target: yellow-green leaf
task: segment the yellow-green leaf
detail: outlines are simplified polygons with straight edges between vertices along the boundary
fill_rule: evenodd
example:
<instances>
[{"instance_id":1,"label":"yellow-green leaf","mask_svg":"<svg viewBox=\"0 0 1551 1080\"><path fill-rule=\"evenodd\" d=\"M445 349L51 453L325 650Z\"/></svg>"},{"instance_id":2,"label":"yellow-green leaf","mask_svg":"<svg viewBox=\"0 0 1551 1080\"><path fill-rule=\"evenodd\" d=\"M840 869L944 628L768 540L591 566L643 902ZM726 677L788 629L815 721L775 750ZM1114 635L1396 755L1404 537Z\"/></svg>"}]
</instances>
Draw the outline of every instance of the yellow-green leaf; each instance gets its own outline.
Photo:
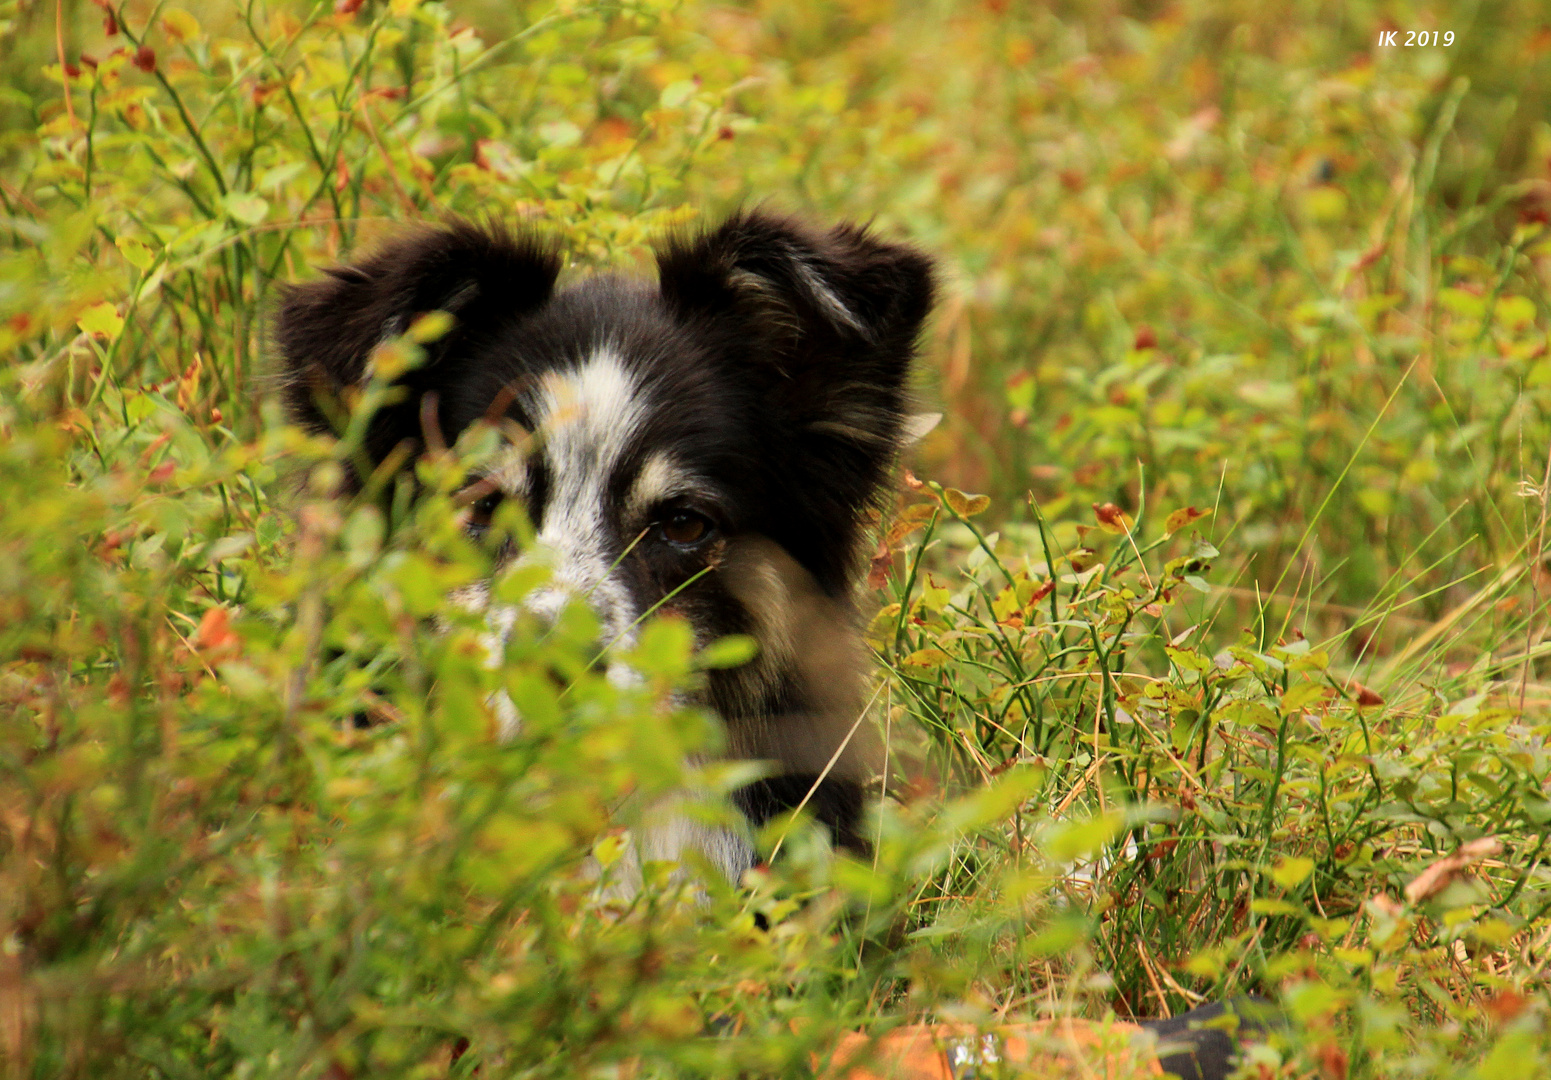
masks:
<instances>
[{"instance_id":1,"label":"yellow-green leaf","mask_svg":"<svg viewBox=\"0 0 1551 1080\"><path fill-rule=\"evenodd\" d=\"M1284 712L1291 712L1303 709L1306 706L1320 700L1325 696L1326 688L1319 683L1302 683L1290 688L1283 696L1281 700L1281 707Z\"/></svg>"},{"instance_id":2,"label":"yellow-green leaf","mask_svg":"<svg viewBox=\"0 0 1551 1080\"><path fill-rule=\"evenodd\" d=\"M1272 879L1284 889L1292 889L1308 878L1314 872L1315 864L1312 859L1300 856L1285 856L1279 860L1276 866L1271 872Z\"/></svg>"},{"instance_id":3,"label":"yellow-green leaf","mask_svg":"<svg viewBox=\"0 0 1551 1080\"><path fill-rule=\"evenodd\" d=\"M945 488L943 494L944 500L953 512L962 517L968 517L984 512L991 504L990 496L977 494L971 495L954 488Z\"/></svg>"},{"instance_id":4,"label":"yellow-green leaf","mask_svg":"<svg viewBox=\"0 0 1551 1080\"><path fill-rule=\"evenodd\" d=\"M1250 909L1254 914L1269 915L1297 915L1302 913L1302 909L1296 905L1287 901L1278 899L1261 897L1253 899L1250 904Z\"/></svg>"},{"instance_id":5,"label":"yellow-green leaf","mask_svg":"<svg viewBox=\"0 0 1551 1080\"><path fill-rule=\"evenodd\" d=\"M750 635L733 634L723 637L711 643L695 655L695 664L700 669L717 669L738 667L753 659L758 651L758 641Z\"/></svg>"},{"instance_id":6,"label":"yellow-green leaf","mask_svg":"<svg viewBox=\"0 0 1551 1080\"><path fill-rule=\"evenodd\" d=\"M240 223L251 226L261 223L268 214L269 205L266 199L248 192L231 192L224 198L223 205L228 215Z\"/></svg>"},{"instance_id":7,"label":"yellow-green leaf","mask_svg":"<svg viewBox=\"0 0 1551 1080\"><path fill-rule=\"evenodd\" d=\"M111 339L116 338L123 329L124 321L112 303L104 301L88 307L78 319L77 324L83 332Z\"/></svg>"},{"instance_id":8,"label":"yellow-green leaf","mask_svg":"<svg viewBox=\"0 0 1551 1080\"><path fill-rule=\"evenodd\" d=\"M162 12L162 26L171 38L185 43L196 38L202 33L199 23L190 13L177 8L171 8Z\"/></svg>"},{"instance_id":9,"label":"yellow-green leaf","mask_svg":"<svg viewBox=\"0 0 1551 1080\"><path fill-rule=\"evenodd\" d=\"M115 239L115 245L128 262L142 272L148 269L155 261L155 254L149 247L137 240L125 235L121 235Z\"/></svg>"},{"instance_id":10,"label":"yellow-green leaf","mask_svg":"<svg viewBox=\"0 0 1551 1080\"><path fill-rule=\"evenodd\" d=\"M407 329L406 336L415 343L422 344L438 340L451 330L455 323L455 319L450 313L440 310L433 310L424 313L415 319Z\"/></svg>"}]
</instances>

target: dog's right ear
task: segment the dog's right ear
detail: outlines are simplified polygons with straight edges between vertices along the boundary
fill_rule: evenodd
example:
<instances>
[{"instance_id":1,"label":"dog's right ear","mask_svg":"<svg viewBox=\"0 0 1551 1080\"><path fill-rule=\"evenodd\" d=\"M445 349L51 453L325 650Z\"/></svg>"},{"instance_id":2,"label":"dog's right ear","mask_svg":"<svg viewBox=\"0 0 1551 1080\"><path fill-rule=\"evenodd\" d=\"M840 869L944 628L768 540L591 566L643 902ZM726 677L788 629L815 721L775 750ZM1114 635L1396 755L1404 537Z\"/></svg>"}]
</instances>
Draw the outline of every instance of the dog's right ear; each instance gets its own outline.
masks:
<instances>
[{"instance_id":1,"label":"dog's right ear","mask_svg":"<svg viewBox=\"0 0 1551 1080\"><path fill-rule=\"evenodd\" d=\"M320 280L284 288L273 337L284 366L283 398L292 421L315 433L333 432L347 391L371 380L371 357L376 347L403 334L419 314L440 310L454 317L452 329L428 346L425 364L396 380L405 392L399 400L379 410L368 428L365 449L374 466L404 440L422 444L420 399L427 389L455 381L458 367L481 342L493 338L505 325L541 306L550 296L562 262L556 248L533 234L455 220L443 228L419 230L390 242L352 265L330 268ZM457 433L444 431L449 443Z\"/></svg>"}]
</instances>

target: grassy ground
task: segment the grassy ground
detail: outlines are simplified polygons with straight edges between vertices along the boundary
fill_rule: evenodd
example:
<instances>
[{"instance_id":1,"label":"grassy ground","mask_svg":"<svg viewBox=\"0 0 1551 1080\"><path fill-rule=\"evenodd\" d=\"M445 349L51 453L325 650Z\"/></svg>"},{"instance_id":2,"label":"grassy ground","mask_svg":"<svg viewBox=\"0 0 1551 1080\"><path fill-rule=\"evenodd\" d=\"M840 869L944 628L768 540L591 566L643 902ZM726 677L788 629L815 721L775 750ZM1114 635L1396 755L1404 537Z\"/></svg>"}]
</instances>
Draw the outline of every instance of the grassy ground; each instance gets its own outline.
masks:
<instances>
[{"instance_id":1,"label":"grassy ground","mask_svg":"<svg viewBox=\"0 0 1551 1080\"><path fill-rule=\"evenodd\" d=\"M108 5L0 2L0 343L0 824L0 1074L17 1077L804 1076L838 1031L914 1020L1163 1014L1246 989L1280 1000L1292 1024L1254 1063L1264 1077L1539 1076L1551 1069L1547 770L1551 320L1551 24L1535 3L1143 4L640 2ZM563 236L575 267L638 262L651 235L759 199L826 218L865 217L934 251L948 270L920 393L948 415L921 449L876 559L878 707L894 751L873 863L836 862L803 826L771 832L777 869L699 902L664 873L633 903L599 900L583 859L619 857L634 795L738 782L727 768L683 772L683 753L715 741L714 725L669 703L702 665L672 623L646 634L635 661L649 683L623 691L587 672L595 629L585 611L514 641L499 673L480 665L476 627L443 597L486 567L451 525L445 497L383 512L326 498L344 442L309 441L277 424L262 331L273 290L405 221L451 212L535 216ZM533 722L499 743L485 701L501 687ZM444 492L463 474L451 455L418 466ZM342 721L363 710L388 721L363 732Z\"/></svg>"}]
</instances>

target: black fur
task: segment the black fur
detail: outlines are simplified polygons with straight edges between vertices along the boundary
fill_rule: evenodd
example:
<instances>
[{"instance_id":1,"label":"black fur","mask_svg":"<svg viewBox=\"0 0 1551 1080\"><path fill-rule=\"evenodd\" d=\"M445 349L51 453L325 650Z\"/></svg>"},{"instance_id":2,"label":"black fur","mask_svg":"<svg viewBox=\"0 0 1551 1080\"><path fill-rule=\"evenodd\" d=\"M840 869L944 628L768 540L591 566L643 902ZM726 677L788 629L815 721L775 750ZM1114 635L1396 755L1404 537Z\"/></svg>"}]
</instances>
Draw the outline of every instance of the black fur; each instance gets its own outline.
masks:
<instances>
[{"instance_id":1,"label":"black fur","mask_svg":"<svg viewBox=\"0 0 1551 1080\"><path fill-rule=\"evenodd\" d=\"M373 462L380 462L403 439L422 446L419 399L424 392L462 381L473 358L512 325L549 300L561 263L556 247L533 235L456 221L444 229L415 231L355 265L327 269L324 279L284 289L274 339L286 365L283 396L293 421L316 434L331 433L345 410L341 394L365 380L369 356L378 345L405 332L416 316L435 310L448 311L457 321L452 331L430 346L429 363L399 380L406 392L400 402L379 410L369 427L365 449Z\"/></svg>"},{"instance_id":2,"label":"black fur","mask_svg":"<svg viewBox=\"0 0 1551 1080\"><path fill-rule=\"evenodd\" d=\"M1270 1002L1260 998L1242 997L1226 1003L1211 1003L1168 1019L1139 1021L1140 1025L1156 1034L1159 1044L1159 1059L1165 1073L1187 1080L1226 1080L1237 1069L1239 1052L1243 1043L1264 1040L1271 1030L1285 1022ZM1235 1018L1225 1025L1222 1018L1229 1016Z\"/></svg>"},{"instance_id":3,"label":"black fur","mask_svg":"<svg viewBox=\"0 0 1551 1080\"><path fill-rule=\"evenodd\" d=\"M735 792L734 803L756 828L804 802L817 819L830 825L832 838L837 845L855 853L865 853L870 846L855 828L863 810L863 791L854 782L818 783L818 776L806 774L788 774L759 780Z\"/></svg>"}]
</instances>

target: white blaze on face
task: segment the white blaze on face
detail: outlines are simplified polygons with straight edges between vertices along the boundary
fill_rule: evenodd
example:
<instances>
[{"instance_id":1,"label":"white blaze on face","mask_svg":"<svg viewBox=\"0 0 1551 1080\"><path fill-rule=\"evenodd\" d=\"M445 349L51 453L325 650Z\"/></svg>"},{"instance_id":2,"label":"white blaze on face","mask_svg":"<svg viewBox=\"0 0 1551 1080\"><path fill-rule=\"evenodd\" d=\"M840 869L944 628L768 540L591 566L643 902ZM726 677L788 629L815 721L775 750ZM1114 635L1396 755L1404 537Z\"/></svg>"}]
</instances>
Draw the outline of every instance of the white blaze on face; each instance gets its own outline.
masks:
<instances>
[{"instance_id":1,"label":"white blaze on face","mask_svg":"<svg viewBox=\"0 0 1551 1080\"><path fill-rule=\"evenodd\" d=\"M610 534L605 514L608 486L647 410L638 385L612 349L602 346L577 368L550 373L543 381L532 405L551 482L537 537L538 542L553 554L556 586L530 599L533 609L558 608L568 592L585 597L599 615L609 641L627 634L635 618L628 593L610 573L618 553L611 553Z\"/></svg>"}]
</instances>

